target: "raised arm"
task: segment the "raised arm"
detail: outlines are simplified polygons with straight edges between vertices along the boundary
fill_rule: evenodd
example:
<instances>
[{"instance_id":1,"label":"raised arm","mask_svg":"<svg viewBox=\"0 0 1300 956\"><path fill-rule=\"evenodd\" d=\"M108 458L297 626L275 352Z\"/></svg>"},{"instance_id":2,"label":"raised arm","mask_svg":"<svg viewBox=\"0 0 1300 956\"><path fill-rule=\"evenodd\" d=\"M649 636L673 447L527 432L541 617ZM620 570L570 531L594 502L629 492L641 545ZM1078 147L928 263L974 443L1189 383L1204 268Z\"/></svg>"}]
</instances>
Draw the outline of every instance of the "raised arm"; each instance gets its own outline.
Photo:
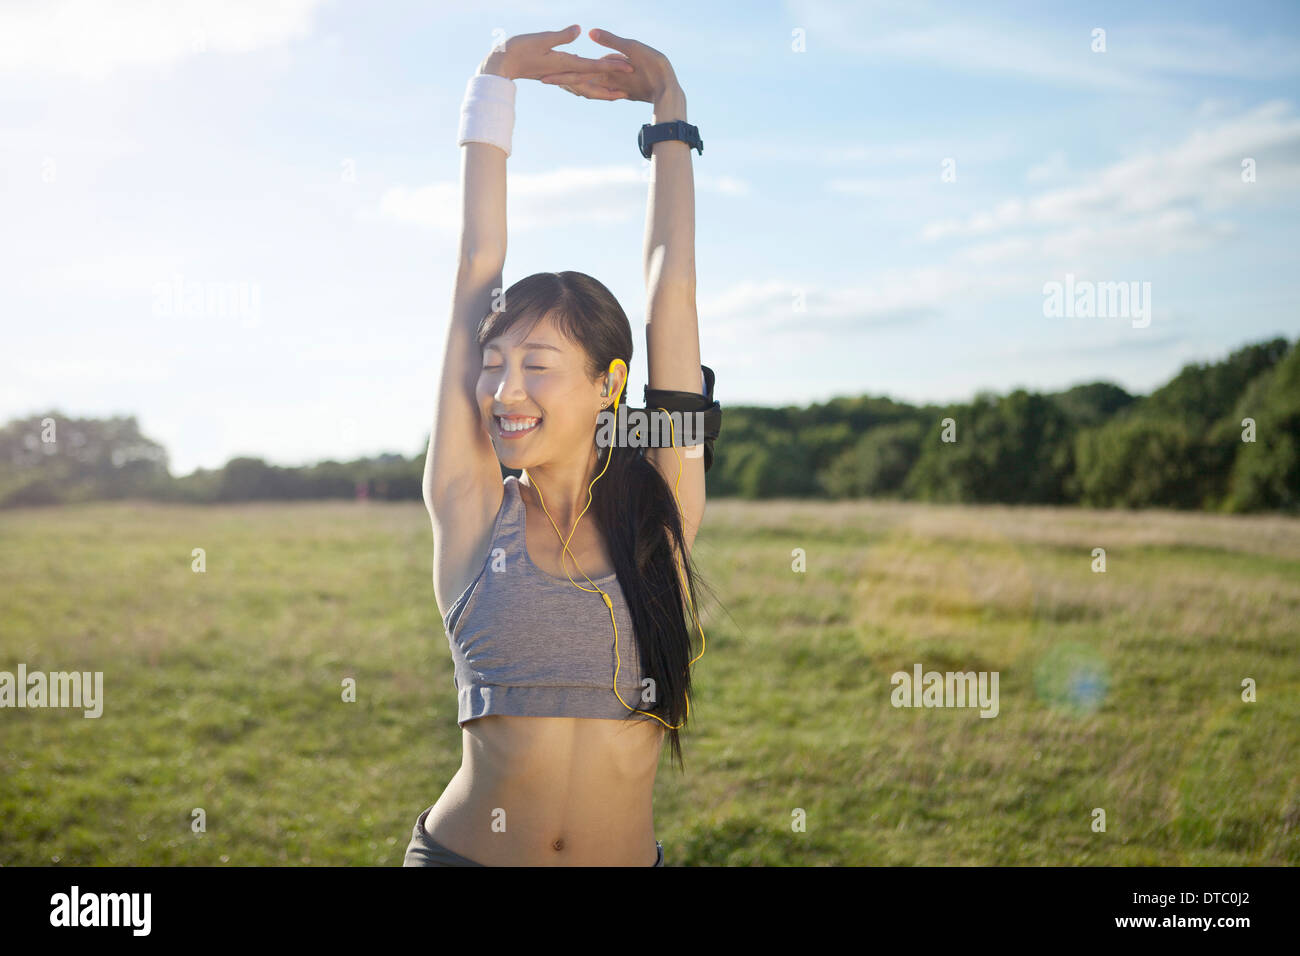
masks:
<instances>
[{"instance_id":1,"label":"raised arm","mask_svg":"<svg viewBox=\"0 0 1300 956\"><path fill-rule=\"evenodd\" d=\"M447 333L435 419L430 439L423 482L424 499L435 525L469 505L500 502L501 479L498 459L478 405L477 384L483 360L476 344L476 324L499 302L507 242L506 150L503 143L468 141L462 145L461 183L462 217L451 317ZM477 72L504 78L482 90L491 103L486 105L512 120L515 79L533 79L558 70L575 71L587 81L596 81L612 72L633 72L626 63L588 59L552 48L577 38L578 26L568 28L512 37L485 57ZM484 138L510 140L509 128Z\"/></svg>"},{"instance_id":2,"label":"raised arm","mask_svg":"<svg viewBox=\"0 0 1300 956\"><path fill-rule=\"evenodd\" d=\"M481 495L501 481L497 456L479 411L476 394L482 359L476 344L476 324L491 310L494 293L501 289L506 247L506 152L500 146L468 141L462 147L461 172L462 222L452 300L451 316L446 336L436 412L427 457L423 484L425 502L435 523L470 491ZM492 72L491 55L480 68L480 72Z\"/></svg>"},{"instance_id":3,"label":"raised arm","mask_svg":"<svg viewBox=\"0 0 1300 956\"><path fill-rule=\"evenodd\" d=\"M691 147L681 140L667 140L653 144L644 249L644 272L647 296L647 338L650 388L702 392L700 351L696 302L694 187ZM675 81L655 99L652 124L687 119L686 97Z\"/></svg>"},{"instance_id":4,"label":"raised arm","mask_svg":"<svg viewBox=\"0 0 1300 956\"><path fill-rule=\"evenodd\" d=\"M644 249L644 265L647 296L647 344L650 388L703 393L696 296L694 191L691 145L677 139L655 143L651 148L652 158ZM691 547L703 518L706 493L703 447L647 449L647 455L678 493L688 551ZM655 99L652 125L675 120L687 121L686 97L675 80Z\"/></svg>"},{"instance_id":5,"label":"raised arm","mask_svg":"<svg viewBox=\"0 0 1300 956\"><path fill-rule=\"evenodd\" d=\"M703 393L696 296L694 187L691 147L681 140L664 140L651 146L651 168L644 248L644 273L647 297L647 345L650 388ZM635 73L610 77L608 85L626 91L630 100L649 102L653 107L651 124L687 120L686 97L666 56L645 44L601 30L590 31L593 41L612 48L634 67ZM649 448L645 454L677 492L688 549L702 520L705 501L705 470L701 444L687 448Z\"/></svg>"}]
</instances>

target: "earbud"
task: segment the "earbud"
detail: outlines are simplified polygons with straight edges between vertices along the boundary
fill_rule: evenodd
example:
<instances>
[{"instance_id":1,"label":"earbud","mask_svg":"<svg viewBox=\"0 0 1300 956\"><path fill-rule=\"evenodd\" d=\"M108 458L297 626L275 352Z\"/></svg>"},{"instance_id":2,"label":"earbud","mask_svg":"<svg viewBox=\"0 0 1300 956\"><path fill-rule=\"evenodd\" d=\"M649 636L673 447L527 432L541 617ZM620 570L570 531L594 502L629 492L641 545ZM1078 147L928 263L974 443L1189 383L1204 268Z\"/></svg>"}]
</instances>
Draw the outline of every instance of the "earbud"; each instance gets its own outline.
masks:
<instances>
[{"instance_id":1,"label":"earbud","mask_svg":"<svg viewBox=\"0 0 1300 956\"><path fill-rule=\"evenodd\" d=\"M616 366L621 365L626 369L626 363L621 359L614 359L610 364L607 372L607 376L612 377ZM609 383L608 378L602 389L602 396L609 396Z\"/></svg>"}]
</instances>

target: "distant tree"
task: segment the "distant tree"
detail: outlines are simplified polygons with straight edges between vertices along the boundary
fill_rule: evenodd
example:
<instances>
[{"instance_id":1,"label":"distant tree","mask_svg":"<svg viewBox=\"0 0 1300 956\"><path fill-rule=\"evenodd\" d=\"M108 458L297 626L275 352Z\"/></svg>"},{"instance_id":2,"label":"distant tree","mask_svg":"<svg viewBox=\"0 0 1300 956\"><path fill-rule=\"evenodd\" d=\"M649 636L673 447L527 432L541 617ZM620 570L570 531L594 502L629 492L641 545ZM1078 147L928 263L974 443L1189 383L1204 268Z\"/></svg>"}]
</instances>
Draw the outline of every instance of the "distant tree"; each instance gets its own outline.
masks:
<instances>
[{"instance_id":1,"label":"distant tree","mask_svg":"<svg viewBox=\"0 0 1300 956\"><path fill-rule=\"evenodd\" d=\"M719 494L733 494L742 498L751 499L759 497L762 484L762 474L768 465L769 457L765 448L755 439L730 442L724 456L720 452L715 460L714 470L720 471L717 484L724 486L718 490ZM707 481L713 486L714 480L711 474Z\"/></svg>"},{"instance_id":2,"label":"distant tree","mask_svg":"<svg viewBox=\"0 0 1300 956\"><path fill-rule=\"evenodd\" d=\"M814 423L796 432L799 445L806 451L808 466L811 472L808 488L813 489L816 485L816 474L825 468L854 443L855 436L849 423L842 421Z\"/></svg>"},{"instance_id":3,"label":"distant tree","mask_svg":"<svg viewBox=\"0 0 1300 956\"><path fill-rule=\"evenodd\" d=\"M918 407L875 396L840 397L802 407L727 406L708 481L709 495L753 498L868 495L916 497L934 501L1056 503L1079 500L1091 505L1199 507L1239 511L1300 507L1300 346L1279 337L1235 350L1221 362L1186 365L1168 382L1143 399L1109 382L1091 382L1046 395L1020 389L1004 396L984 391L968 403ZM410 457L391 453L343 462L328 460L300 467L278 467L253 457L235 457L223 467L172 479L163 447L141 434L135 418L75 419L54 411L13 421L0 428L0 508L130 496L192 502L286 499L354 498L359 486L373 499L420 501L426 447ZM941 442L941 420L955 419L957 442ZM1243 419L1254 420L1255 442L1242 441Z\"/></svg>"},{"instance_id":4,"label":"distant tree","mask_svg":"<svg viewBox=\"0 0 1300 956\"><path fill-rule=\"evenodd\" d=\"M1288 354L1287 341L1280 338L1239 349L1219 363L1187 364L1173 379L1147 397L1123 409L1106 424L1080 432L1072 448L1077 461L1073 482L1082 503L1096 506L1202 508L1253 508L1262 506L1247 501L1281 500L1245 482L1229 503L1231 479L1236 462L1251 445L1242 443L1240 419L1246 406L1275 408L1271 383L1282 357ZM1274 435L1280 442L1270 448L1277 468L1288 453L1284 414Z\"/></svg>"},{"instance_id":5,"label":"distant tree","mask_svg":"<svg viewBox=\"0 0 1300 956\"><path fill-rule=\"evenodd\" d=\"M0 431L0 506L48 504L105 498L154 497L170 479L166 453L161 445L141 435L135 416L104 419L74 418L53 410L8 422Z\"/></svg>"},{"instance_id":6,"label":"distant tree","mask_svg":"<svg viewBox=\"0 0 1300 956\"><path fill-rule=\"evenodd\" d=\"M1221 362L1185 365L1175 377L1137 404L1134 411L1146 417L1179 420L1195 427L1207 427L1229 414L1252 381L1275 366L1288 351L1289 343L1284 337L1237 349Z\"/></svg>"},{"instance_id":7,"label":"distant tree","mask_svg":"<svg viewBox=\"0 0 1300 956\"><path fill-rule=\"evenodd\" d=\"M1107 382L1096 382L1076 386L1049 396L1061 409L1074 427L1079 428L1096 426L1103 423L1138 400L1121 387Z\"/></svg>"},{"instance_id":8,"label":"distant tree","mask_svg":"<svg viewBox=\"0 0 1300 956\"><path fill-rule=\"evenodd\" d=\"M1232 428L1239 447L1231 474L1227 506L1234 511L1249 511L1265 509L1300 510L1300 340L1255 391L1248 394L1236 408L1233 421L1226 423ZM1255 421L1254 442L1241 441L1242 419L1249 417Z\"/></svg>"},{"instance_id":9,"label":"distant tree","mask_svg":"<svg viewBox=\"0 0 1300 956\"><path fill-rule=\"evenodd\" d=\"M1200 506L1202 494L1200 475L1201 447L1197 434L1188 425L1178 421L1137 418L1112 422L1098 428L1083 430L1076 438L1075 456L1082 503L1089 506L1134 508L1160 506L1192 508Z\"/></svg>"},{"instance_id":10,"label":"distant tree","mask_svg":"<svg viewBox=\"0 0 1300 956\"><path fill-rule=\"evenodd\" d=\"M971 404L951 407L924 433L919 460L904 482L904 492L926 500L953 502L1059 503L1065 500L1069 459L1060 452L1072 429L1059 405L1046 396L1020 389L1003 398L982 392ZM951 417L955 423L956 442L943 441L941 419Z\"/></svg>"},{"instance_id":11,"label":"distant tree","mask_svg":"<svg viewBox=\"0 0 1300 956\"><path fill-rule=\"evenodd\" d=\"M285 497L285 482L277 468L258 458L240 457L229 461L223 469L217 493L217 500L226 502L273 499Z\"/></svg>"},{"instance_id":12,"label":"distant tree","mask_svg":"<svg viewBox=\"0 0 1300 956\"><path fill-rule=\"evenodd\" d=\"M918 459L926 428L925 422L905 421L873 428L837 457L824 472L822 483L824 490L833 497L846 498L869 496L894 496L899 495L907 475Z\"/></svg>"}]
</instances>

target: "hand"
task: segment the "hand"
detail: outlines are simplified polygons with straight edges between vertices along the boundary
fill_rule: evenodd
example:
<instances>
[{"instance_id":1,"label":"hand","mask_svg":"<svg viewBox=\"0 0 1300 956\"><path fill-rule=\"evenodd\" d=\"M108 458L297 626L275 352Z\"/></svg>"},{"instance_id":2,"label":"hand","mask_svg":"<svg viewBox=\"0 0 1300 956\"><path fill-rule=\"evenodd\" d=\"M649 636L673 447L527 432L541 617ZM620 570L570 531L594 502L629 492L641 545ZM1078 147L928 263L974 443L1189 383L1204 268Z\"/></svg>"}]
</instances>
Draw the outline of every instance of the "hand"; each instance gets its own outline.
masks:
<instances>
[{"instance_id":1,"label":"hand","mask_svg":"<svg viewBox=\"0 0 1300 956\"><path fill-rule=\"evenodd\" d=\"M520 35L507 39L503 49L493 50L480 66L480 72L496 73L509 79L539 79L543 76L560 73L573 78L572 84L594 98L610 99L623 98L624 94L603 85L611 74L633 72L634 67L627 62L608 58L595 60L552 49L558 44L572 42L578 35L581 27L574 25L563 30Z\"/></svg>"},{"instance_id":2,"label":"hand","mask_svg":"<svg viewBox=\"0 0 1300 956\"><path fill-rule=\"evenodd\" d=\"M676 76L667 58L660 52L638 41L617 36L604 30L592 29L589 33L590 38L597 43L613 48L615 52L591 63L623 62L631 66L631 71L612 71L599 78L593 78L590 73L576 70L545 74L540 77L542 82L562 86L577 95L592 95L586 90L596 88L618 91L624 94L621 98L642 102L655 103L668 92L678 88ZM591 98L614 98L606 96L595 96Z\"/></svg>"},{"instance_id":3,"label":"hand","mask_svg":"<svg viewBox=\"0 0 1300 956\"><path fill-rule=\"evenodd\" d=\"M633 68L621 54L614 53L592 62L609 64L605 69L610 72L571 72L550 74L539 78L545 84L558 86L578 96L592 99L611 100L631 98L626 89L621 89L612 76L617 75L622 77L633 72Z\"/></svg>"}]
</instances>

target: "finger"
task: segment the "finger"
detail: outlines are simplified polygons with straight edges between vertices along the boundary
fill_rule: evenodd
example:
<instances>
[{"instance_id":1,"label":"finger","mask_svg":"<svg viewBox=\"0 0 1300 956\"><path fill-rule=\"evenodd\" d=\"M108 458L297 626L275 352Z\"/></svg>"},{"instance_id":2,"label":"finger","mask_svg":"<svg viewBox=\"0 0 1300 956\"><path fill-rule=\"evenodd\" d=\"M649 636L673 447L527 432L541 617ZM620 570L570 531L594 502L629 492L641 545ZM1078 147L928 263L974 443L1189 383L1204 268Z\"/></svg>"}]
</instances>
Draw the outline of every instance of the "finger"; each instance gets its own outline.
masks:
<instances>
[{"instance_id":1,"label":"finger","mask_svg":"<svg viewBox=\"0 0 1300 956\"><path fill-rule=\"evenodd\" d=\"M601 58L596 62L604 62L625 67L624 72L630 73L635 72L635 67L626 55L619 53L611 53Z\"/></svg>"},{"instance_id":2,"label":"finger","mask_svg":"<svg viewBox=\"0 0 1300 956\"><path fill-rule=\"evenodd\" d=\"M625 92L616 88L608 86L594 79L581 82L577 86L578 91L589 98L607 100L622 98L626 96Z\"/></svg>"},{"instance_id":3,"label":"finger","mask_svg":"<svg viewBox=\"0 0 1300 956\"><path fill-rule=\"evenodd\" d=\"M547 45L552 47L559 44L571 42L575 39L580 32L580 27L577 23L562 30L552 31L547 31L542 34L546 39Z\"/></svg>"},{"instance_id":4,"label":"finger","mask_svg":"<svg viewBox=\"0 0 1300 956\"><path fill-rule=\"evenodd\" d=\"M559 59L560 68L567 68L567 72L585 72L592 73L619 70L630 72L635 68L625 59L611 61L605 58L597 59L592 59L554 50L553 55Z\"/></svg>"},{"instance_id":5,"label":"finger","mask_svg":"<svg viewBox=\"0 0 1300 956\"><path fill-rule=\"evenodd\" d=\"M578 72L558 72L556 73L546 74L540 78L543 82L551 81L560 83L577 84L593 78L593 74ZM610 71L601 71L603 73Z\"/></svg>"},{"instance_id":6,"label":"finger","mask_svg":"<svg viewBox=\"0 0 1300 956\"><path fill-rule=\"evenodd\" d=\"M551 85L557 85L575 95L587 98L607 100L627 98L627 93L622 90L607 86L586 77L569 75L571 76L548 76L540 78L541 82Z\"/></svg>"},{"instance_id":7,"label":"finger","mask_svg":"<svg viewBox=\"0 0 1300 956\"><path fill-rule=\"evenodd\" d=\"M624 38L613 34L605 30L592 28L589 32L589 37L596 43L607 46L624 53L631 53L630 42Z\"/></svg>"},{"instance_id":8,"label":"finger","mask_svg":"<svg viewBox=\"0 0 1300 956\"><path fill-rule=\"evenodd\" d=\"M539 77L539 81L545 84L558 86L571 92L574 92L573 85L576 81L575 75L571 74L558 74Z\"/></svg>"},{"instance_id":9,"label":"finger","mask_svg":"<svg viewBox=\"0 0 1300 956\"><path fill-rule=\"evenodd\" d=\"M580 26L572 25L564 30L552 31L546 31L533 35L543 39L544 44L548 49L544 51L553 55L557 53L553 48L558 45L572 42L580 33Z\"/></svg>"}]
</instances>

